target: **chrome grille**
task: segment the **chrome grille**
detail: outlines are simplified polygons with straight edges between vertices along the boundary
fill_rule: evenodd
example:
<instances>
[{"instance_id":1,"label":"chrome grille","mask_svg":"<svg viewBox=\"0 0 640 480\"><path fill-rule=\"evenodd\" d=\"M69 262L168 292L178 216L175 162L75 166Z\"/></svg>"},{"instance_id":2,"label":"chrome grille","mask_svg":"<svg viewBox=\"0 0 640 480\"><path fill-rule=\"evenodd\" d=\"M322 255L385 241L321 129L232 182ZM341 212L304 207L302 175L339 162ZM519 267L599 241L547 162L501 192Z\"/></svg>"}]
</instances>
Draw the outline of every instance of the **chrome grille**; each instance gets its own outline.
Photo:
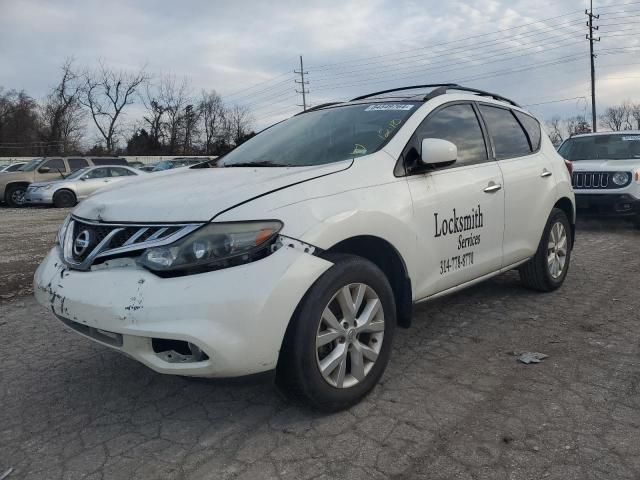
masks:
<instances>
[{"instance_id":1,"label":"chrome grille","mask_svg":"<svg viewBox=\"0 0 640 480\"><path fill-rule=\"evenodd\" d=\"M155 246L167 245L176 241L201 226L203 224L145 224L137 225L93 222L72 217L67 225L62 240L63 257L66 264L73 269L87 270L99 259L141 250Z\"/></svg>"},{"instance_id":2,"label":"chrome grille","mask_svg":"<svg viewBox=\"0 0 640 480\"><path fill-rule=\"evenodd\" d=\"M597 189L618 188L609 182L610 172L585 172L579 171L573 173L572 184L574 189Z\"/></svg>"}]
</instances>

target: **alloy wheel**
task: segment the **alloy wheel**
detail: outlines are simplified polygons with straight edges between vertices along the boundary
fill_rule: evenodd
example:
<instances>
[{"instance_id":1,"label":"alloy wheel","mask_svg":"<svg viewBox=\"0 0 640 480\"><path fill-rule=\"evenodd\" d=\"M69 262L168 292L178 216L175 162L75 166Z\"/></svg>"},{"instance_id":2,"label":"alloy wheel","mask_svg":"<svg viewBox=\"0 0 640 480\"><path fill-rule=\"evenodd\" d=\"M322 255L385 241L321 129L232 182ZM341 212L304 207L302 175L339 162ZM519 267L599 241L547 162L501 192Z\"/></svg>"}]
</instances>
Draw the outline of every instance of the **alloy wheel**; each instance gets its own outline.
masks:
<instances>
[{"instance_id":1,"label":"alloy wheel","mask_svg":"<svg viewBox=\"0 0 640 480\"><path fill-rule=\"evenodd\" d=\"M547 252L547 262L550 275L555 279L558 279L564 271L565 267L568 248L568 240L566 230L562 222L557 222L551 227Z\"/></svg>"},{"instance_id":2,"label":"alloy wheel","mask_svg":"<svg viewBox=\"0 0 640 480\"><path fill-rule=\"evenodd\" d=\"M325 381L336 388L349 388L361 382L369 373L377 361L382 345L385 327L384 314L380 298L370 286L362 283L345 285L335 293L324 309L318 328L316 338L316 355L317 365Z\"/></svg>"}]
</instances>

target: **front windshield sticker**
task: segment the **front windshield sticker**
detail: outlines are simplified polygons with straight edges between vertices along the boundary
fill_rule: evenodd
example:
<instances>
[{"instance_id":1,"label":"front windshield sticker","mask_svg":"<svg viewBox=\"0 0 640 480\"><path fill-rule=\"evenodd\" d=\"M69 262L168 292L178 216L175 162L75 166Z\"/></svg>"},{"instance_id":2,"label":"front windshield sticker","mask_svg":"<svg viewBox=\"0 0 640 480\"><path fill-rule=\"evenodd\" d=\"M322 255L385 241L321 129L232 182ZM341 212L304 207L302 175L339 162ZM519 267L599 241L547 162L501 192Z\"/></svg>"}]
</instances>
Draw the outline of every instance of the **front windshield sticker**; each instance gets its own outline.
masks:
<instances>
[{"instance_id":1,"label":"front windshield sticker","mask_svg":"<svg viewBox=\"0 0 640 480\"><path fill-rule=\"evenodd\" d=\"M396 119L390 120L386 128L381 128L383 129L378 130L378 136L382 139L386 140L393 132L402 122L403 121Z\"/></svg>"},{"instance_id":2,"label":"front windshield sticker","mask_svg":"<svg viewBox=\"0 0 640 480\"><path fill-rule=\"evenodd\" d=\"M354 147L353 151L350 153L353 155L365 155L367 152L367 148L364 146L360 144L355 144Z\"/></svg>"},{"instance_id":3,"label":"front windshield sticker","mask_svg":"<svg viewBox=\"0 0 640 480\"><path fill-rule=\"evenodd\" d=\"M371 105L364 110L365 112L372 111L409 111L415 106L411 104L400 104L392 103L390 104L375 104Z\"/></svg>"},{"instance_id":4,"label":"front windshield sticker","mask_svg":"<svg viewBox=\"0 0 640 480\"><path fill-rule=\"evenodd\" d=\"M640 136L623 136L622 139L624 141L640 141Z\"/></svg>"}]
</instances>

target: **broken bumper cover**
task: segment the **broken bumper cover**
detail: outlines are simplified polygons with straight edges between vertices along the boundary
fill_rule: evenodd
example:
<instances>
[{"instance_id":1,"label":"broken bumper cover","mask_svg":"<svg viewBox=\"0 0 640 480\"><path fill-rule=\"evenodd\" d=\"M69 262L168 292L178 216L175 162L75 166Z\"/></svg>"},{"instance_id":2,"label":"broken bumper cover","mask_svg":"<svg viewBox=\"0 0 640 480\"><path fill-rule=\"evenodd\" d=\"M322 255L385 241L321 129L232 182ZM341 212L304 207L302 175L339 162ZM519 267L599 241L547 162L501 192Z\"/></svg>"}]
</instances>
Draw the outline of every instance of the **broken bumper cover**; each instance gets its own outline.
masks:
<instances>
[{"instance_id":1,"label":"broken bumper cover","mask_svg":"<svg viewBox=\"0 0 640 480\"><path fill-rule=\"evenodd\" d=\"M88 271L69 270L62 262L58 246L51 251L36 271L34 279L34 292L39 303L51 309L56 316L74 330L102 344L121 351L160 373L207 377L233 377L263 372L275 368L285 331L298 303L317 278L333 264L292 246L285 246L264 259L244 265L211 272L172 278L161 278L142 268L129 259L109 261ZM206 354L203 360L187 361L180 355L168 356L154 348L153 344L164 340L189 342Z\"/></svg>"}]
</instances>

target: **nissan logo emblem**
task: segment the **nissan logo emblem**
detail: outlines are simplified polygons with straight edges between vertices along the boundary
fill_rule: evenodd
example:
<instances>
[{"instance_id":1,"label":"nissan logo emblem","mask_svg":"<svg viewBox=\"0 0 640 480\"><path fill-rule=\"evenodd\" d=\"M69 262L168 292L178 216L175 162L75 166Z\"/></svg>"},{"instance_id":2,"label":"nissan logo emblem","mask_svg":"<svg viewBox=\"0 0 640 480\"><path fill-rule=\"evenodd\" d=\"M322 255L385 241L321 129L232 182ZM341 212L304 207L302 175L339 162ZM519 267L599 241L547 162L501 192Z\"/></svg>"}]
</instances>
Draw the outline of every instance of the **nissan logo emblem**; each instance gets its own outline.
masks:
<instances>
[{"instance_id":1,"label":"nissan logo emblem","mask_svg":"<svg viewBox=\"0 0 640 480\"><path fill-rule=\"evenodd\" d=\"M85 254L90 245L91 241L91 233L87 230L82 230L76 237L73 246L73 253L77 256L81 256Z\"/></svg>"}]
</instances>

